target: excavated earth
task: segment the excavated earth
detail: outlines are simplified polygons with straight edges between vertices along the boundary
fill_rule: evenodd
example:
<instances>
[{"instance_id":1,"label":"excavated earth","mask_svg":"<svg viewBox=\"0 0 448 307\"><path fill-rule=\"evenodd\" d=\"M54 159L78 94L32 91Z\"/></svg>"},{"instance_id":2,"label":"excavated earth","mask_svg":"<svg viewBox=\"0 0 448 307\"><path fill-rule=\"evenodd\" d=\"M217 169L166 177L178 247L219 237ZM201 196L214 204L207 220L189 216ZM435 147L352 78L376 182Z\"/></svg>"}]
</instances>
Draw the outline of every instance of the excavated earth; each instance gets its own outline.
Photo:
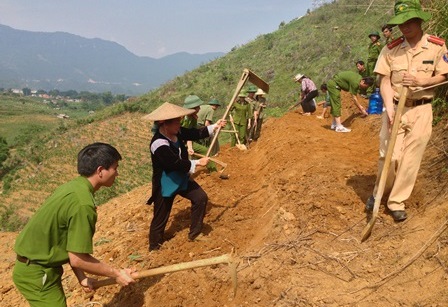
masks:
<instances>
[{"instance_id":1,"label":"excavated earth","mask_svg":"<svg viewBox=\"0 0 448 307\"><path fill-rule=\"evenodd\" d=\"M168 239L158 252L148 252L147 234L153 208L144 204L150 192L150 185L142 186L99 207L94 256L117 267L134 267L139 271L232 253L237 266L238 287L234 295L229 264L219 264L140 279L136 284L123 288L117 285L101 287L91 296L86 296L79 286L69 266L65 267L63 282L70 306L350 306L448 306L448 235L446 231L447 193L447 175L440 165L448 158L441 146L448 140L442 128L436 128L427 149L415 189L407 204L408 220L396 224L382 206L370 238L361 244L361 233L368 220L363 205L371 193L375 181L378 153L379 114L361 118L351 106L348 97L344 97L344 124L352 129L351 133L336 133L330 129L330 118L322 120L292 111L280 118L269 118L264 125L261 138L245 151L223 145L217 158L229 164L224 171L231 176L229 180L220 180L217 174L199 174L196 179L208 194L209 202L205 219L204 240L192 243L187 240L190 204L180 197L176 198L166 233ZM0 292L2 306L28 306L14 287L11 277L15 256L12 247L17 233L1 233Z\"/></svg>"}]
</instances>

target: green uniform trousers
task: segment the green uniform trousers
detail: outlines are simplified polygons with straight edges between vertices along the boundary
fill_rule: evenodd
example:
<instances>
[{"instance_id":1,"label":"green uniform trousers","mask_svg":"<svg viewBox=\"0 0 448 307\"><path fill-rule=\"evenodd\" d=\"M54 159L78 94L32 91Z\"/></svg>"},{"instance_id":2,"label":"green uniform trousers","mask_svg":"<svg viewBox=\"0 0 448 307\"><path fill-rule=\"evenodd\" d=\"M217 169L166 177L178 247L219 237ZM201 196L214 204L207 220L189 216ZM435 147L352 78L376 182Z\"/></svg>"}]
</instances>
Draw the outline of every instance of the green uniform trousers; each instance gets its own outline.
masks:
<instances>
[{"instance_id":1,"label":"green uniform trousers","mask_svg":"<svg viewBox=\"0 0 448 307\"><path fill-rule=\"evenodd\" d=\"M13 272L13 281L17 288L27 300L31 307L66 307L66 300L61 281L63 271L63 267L53 267L55 268L46 267L36 264L28 264L17 261L16 260Z\"/></svg>"},{"instance_id":2,"label":"green uniform trousers","mask_svg":"<svg viewBox=\"0 0 448 307\"><path fill-rule=\"evenodd\" d=\"M328 92L330 97L331 113L332 117L340 117L341 115L341 95L340 90L336 83L333 79L330 79L327 83Z\"/></svg>"},{"instance_id":3,"label":"green uniform trousers","mask_svg":"<svg viewBox=\"0 0 448 307\"><path fill-rule=\"evenodd\" d=\"M246 140L246 135L247 125L245 124L242 125L234 123L235 127L235 128L238 134L239 140L241 144L245 144ZM231 143L231 147L234 147L236 144L236 134L232 134Z\"/></svg>"}]
</instances>

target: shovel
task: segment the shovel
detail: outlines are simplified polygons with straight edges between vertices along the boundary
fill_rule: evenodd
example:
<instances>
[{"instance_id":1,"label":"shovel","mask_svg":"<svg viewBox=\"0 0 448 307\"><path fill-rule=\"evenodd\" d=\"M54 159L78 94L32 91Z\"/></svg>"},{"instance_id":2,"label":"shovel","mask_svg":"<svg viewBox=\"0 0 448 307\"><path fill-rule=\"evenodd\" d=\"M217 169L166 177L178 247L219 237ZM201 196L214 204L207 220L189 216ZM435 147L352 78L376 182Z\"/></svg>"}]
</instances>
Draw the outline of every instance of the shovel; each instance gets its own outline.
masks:
<instances>
[{"instance_id":1,"label":"shovel","mask_svg":"<svg viewBox=\"0 0 448 307\"><path fill-rule=\"evenodd\" d=\"M233 287L233 295L236 296L237 284L237 265L230 254L224 254L224 255L212 258L198 260L189 262L185 262L172 265L155 268L138 272L132 273L132 279L139 279L152 276L161 275L174 272L197 268L214 265L225 263L229 264L229 266ZM93 282L93 288L96 289L105 286L116 284L115 278L110 278L106 279L100 280Z\"/></svg>"},{"instance_id":2,"label":"shovel","mask_svg":"<svg viewBox=\"0 0 448 307\"><path fill-rule=\"evenodd\" d=\"M401 91L399 102L395 113L393 125L386 152L385 160L378 185L378 189L375 198L374 206L371 218L368 223L362 231L362 235L361 242L364 242L370 235L378 215L379 208L384 191L386 182L395 145L402 114L407 97L409 88L406 86L404 86Z\"/></svg>"},{"instance_id":3,"label":"shovel","mask_svg":"<svg viewBox=\"0 0 448 307\"><path fill-rule=\"evenodd\" d=\"M236 140L237 142L236 147L241 150L247 150L247 147L243 144L240 142L238 133L234 124L232 115L230 113L229 115L230 121L233 128L233 133L235 133Z\"/></svg>"}]
</instances>

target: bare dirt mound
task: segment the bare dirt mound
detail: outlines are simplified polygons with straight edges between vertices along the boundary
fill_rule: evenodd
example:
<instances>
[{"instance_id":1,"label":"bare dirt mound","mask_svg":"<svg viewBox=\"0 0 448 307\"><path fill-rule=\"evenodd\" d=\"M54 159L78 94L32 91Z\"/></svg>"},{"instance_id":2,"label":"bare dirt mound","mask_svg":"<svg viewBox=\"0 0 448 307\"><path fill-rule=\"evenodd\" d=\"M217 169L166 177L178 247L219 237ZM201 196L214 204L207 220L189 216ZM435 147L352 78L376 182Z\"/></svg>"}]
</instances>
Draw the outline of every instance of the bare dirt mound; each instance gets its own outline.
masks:
<instances>
[{"instance_id":1,"label":"bare dirt mound","mask_svg":"<svg viewBox=\"0 0 448 307\"><path fill-rule=\"evenodd\" d=\"M370 239L360 244L361 232L366 224L364 204L372 190L375 181L378 141L379 115L361 119L349 108L345 124L353 129L351 133L336 133L329 129L330 119L321 120L291 112L278 119L268 119L261 136L246 152L224 146L218 158L229 164L227 170L230 180L220 180L216 174L201 174L196 179L208 193L210 200L203 230L208 241L188 242L187 237L189 222L189 203L177 197L167 229L167 240L159 252L148 253L148 226L152 216L152 207L144 204L150 192L149 183L98 208L99 216L95 241L95 256L116 266L134 266L140 270L217 256L235 251L238 263L238 292L234 298L227 265L218 265L143 279L129 287L110 286L99 289L92 298L86 298L77 284L74 276L67 267L64 282L70 306L325 306L400 306L407 305L444 306L448 305L447 274L448 253L446 232L441 235L437 231L443 229L447 207L445 178L431 174L431 157L438 153L434 146L429 148L417 186L408 204L409 219L397 225L382 209ZM0 293L3 306L27 306L13 285L10 276L14 261L14 254L11 249L16 234L2 234L2 247ZM434 138L443 134L435 132Z\"/></svg>"}]
</instances>

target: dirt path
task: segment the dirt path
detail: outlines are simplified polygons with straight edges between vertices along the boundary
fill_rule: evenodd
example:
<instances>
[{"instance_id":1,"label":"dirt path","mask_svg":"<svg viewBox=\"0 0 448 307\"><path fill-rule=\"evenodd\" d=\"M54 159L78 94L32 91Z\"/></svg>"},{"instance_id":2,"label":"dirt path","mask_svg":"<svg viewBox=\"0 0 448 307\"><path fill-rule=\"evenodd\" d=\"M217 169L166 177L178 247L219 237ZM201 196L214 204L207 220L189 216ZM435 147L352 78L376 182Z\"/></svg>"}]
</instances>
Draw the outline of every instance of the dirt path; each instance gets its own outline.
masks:
<instances>
[{"instance_id":1,"label":"dirt path","mask_svg":"<svg viewBox=\"0 0 448 307\"><path fill-rule=\"evenodd\" d=\"M318 120L313 116L305 117L293 112L278 119L270 119L266 122L261 138L246 151L224 147L218 158L228 163L229 180L219 180L216 174L198 176L197 180L208 193L210 200L206 217L205 233L208 240L203 242L188 242L186 238L189 224L189 204L180 198L176 199L167 231L168 240L158 252L147 253L147 233L153 207L143 205L149 193L149 186L143 186L100 207L97 227L95 256L119 266L134 265L138 270L217 256L234 250L237 256L239 285L237 295L233 299L230 278L225 265L190 270L142 280L135 285L124 289L114 286L99 289L91 300L85 298L70 271L64 276L64 282L71 306L90 306L88 302L106 306L239 306L386 306L420 305L443 306L448 304L448 293L446 286L448 256L446 234L428 248L414 263L404 270L400 268L408 262L443 224L448 204L445 197L434 197L437 187L415 191L408 205L409 218L405 223L397 224L381 210L371 238L364 243L360 243L361 232L366 222L363 204L372 191L375 178L378 142L379 116L360 119L349 109L344 112L350 116L345 123L354 130L346 135L329 130L330 119ZM5 306L25 306L24 301L13 287L9 276L14 258L11 248L15 234L2 234L1 282L0 287L2 301ZM361 289L379 282L396 271L396 275L384 285ZM430 176L422 174L419 183L420 187Z\"/></svg>"}]
</instances>

